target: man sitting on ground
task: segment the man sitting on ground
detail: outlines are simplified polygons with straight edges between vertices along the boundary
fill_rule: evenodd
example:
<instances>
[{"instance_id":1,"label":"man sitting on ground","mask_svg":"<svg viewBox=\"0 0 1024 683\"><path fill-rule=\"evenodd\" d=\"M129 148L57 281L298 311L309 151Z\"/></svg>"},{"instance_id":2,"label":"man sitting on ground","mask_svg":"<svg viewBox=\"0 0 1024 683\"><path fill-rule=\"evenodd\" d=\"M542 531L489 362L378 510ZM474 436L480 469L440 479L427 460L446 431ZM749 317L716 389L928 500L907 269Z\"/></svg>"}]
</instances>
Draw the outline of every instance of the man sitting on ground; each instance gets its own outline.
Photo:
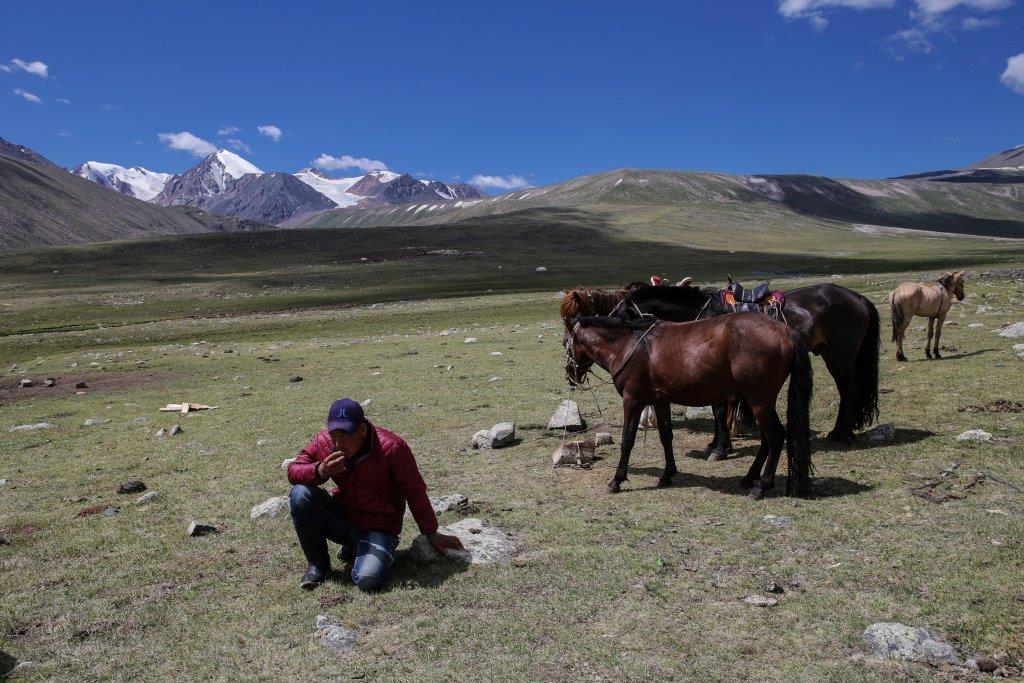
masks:
<instances>
[{"instance_id":1,"label":"man sitting on ground","mask_svg":"<svg viewBox=\"0 0 1024 683\"><path fill-rule=\"evenodd\" d=\"M342 545L338 558L353 562L352 580L361 590L370 591L381 587L393 562L407 502L419 529L438 553L445 554L447 549L463 547L458 537L437 533L438 522L426 492L426 486L409 447L401 437L368 421L359 402L346 398L335 401L330 408L326 427L300 453L288 468L291 514L300 545L309 564L300 582L302 588L310 590L322 583L331 567L327 539ZM329 494L319 486L331 478L337 487Z\"/></svg>"}]
</instances>

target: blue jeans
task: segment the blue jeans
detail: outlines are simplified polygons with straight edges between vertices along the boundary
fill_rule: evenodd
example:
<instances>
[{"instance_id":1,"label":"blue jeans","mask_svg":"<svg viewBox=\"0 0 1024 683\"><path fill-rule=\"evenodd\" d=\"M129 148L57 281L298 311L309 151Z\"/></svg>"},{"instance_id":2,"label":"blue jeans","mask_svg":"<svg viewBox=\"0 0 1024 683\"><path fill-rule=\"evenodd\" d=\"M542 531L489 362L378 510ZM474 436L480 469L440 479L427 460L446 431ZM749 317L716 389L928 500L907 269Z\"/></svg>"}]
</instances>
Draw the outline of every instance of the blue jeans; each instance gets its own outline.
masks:
<instances>
[{"instance_id":1,"label":"blue jeans","mask_svg":"<svg viewBox=\"0 0 1024 683\"><path fill-rule=\"evenodd\" d=\"M327 549L327 539L343 545L350 551L355 550L355 559L351 575L352 580L361 590L372 591L381 588L393 563L399 537L394 535L377 531L359 531L349 523L340 504L327 492L320 487L299 484L292 487L290 494L291 515L300 543L308 561L326 571L331 566Z\"/></svg>"}]
</instances>

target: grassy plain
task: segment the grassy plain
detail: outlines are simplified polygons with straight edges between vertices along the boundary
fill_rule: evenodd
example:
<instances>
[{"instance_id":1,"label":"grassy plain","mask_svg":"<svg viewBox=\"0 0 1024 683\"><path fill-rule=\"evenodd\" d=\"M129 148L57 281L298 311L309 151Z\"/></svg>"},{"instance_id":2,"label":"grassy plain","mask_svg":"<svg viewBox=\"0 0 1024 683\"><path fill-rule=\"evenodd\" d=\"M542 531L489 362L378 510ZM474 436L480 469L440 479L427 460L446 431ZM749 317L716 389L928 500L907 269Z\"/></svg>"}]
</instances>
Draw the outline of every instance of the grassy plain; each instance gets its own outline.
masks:
<instances>
[{"instance_id":1,"label":"grassy plain","mask_svg":"<svg viewBox=\"0 0 1024 683\"><path fill-rule=\"evenodd\" d=\"M14 675L42 679L534 679L892 680L954 675L920 665L862 662L861 632L870 622L893 621L929 626L972 652L1024 654L1022 414L958 412L963 407L1024 398L1024 361L994 329L1024 319L1024 283L1018 273L971 278L943 336L947 360L924 362L918 319L908 349L912 362L897 365L889 343L882 343L882 421L896 424L896 441L834 449L815 439L818 498L798 501L776 495L752 504L737 487L756 445L741 438L735 458L712 464L700 458L710 424L679 418L674 436L681 473L673 489L653 489L663 459L655 434L637 445L626 490L615 497L601 492L615 464L615 445L590 470L550 468L550 455L561 439L540 429L562 397L576 397L595 430L621 428L617 397L610 388L574 396L564 386L556 290L581 282L613 284L659 272L708 280L773 272L783 288L828 278L869 295L888 319L883 297L902 278L950 265L1019 267L1024 257L1013 243L834 232L748 240L749 249L714 248L712 231L694 227L691 240L675 239L653 219L641 235L590 230L581 220L552 235L536 222L469 231L454 226L377 233L313 231L168 239L20 253L0 257L4 312L0 330L0 531L9 544L0 546L0 670L31 660ZM404 554L416 531L408 520L394 579L380 595L362 595L340 577L313 594L296 589L303 563L288 518L249 521L250 507L289 490L280 466L319 428L328 402L343 394L370 401L368 416L408 438L433 495L463 492L477 505L476 515L512 533L522 552L510 565L419 567ZM359 631L356 650L345 658L327 654L312 637L314 616L329 612ZM520 423L522 444L492 452L466 451L472 433L506 418ZM822 436L831 427L838 393L817 359L812 423ZM785 589L774 608L756 608L741 602L775 580ZM127 479L142 479L158 496L145 506L115 491ZM218 405L219 409L177 417L156 408L183 400ZM914 488L940 478L934 490L958 495L938 504L914 494ZM993 444L964 445L955 435L978 427L995 435ZM222 532L199 539L184 535L191 519L215 523ZM13 389L20 377L58 379L53 389ZM10 426L54 422L54 429L11 433ZM153 433L178 421L185 433L158 440ZM787 528L765 524L766 514L791 517ZM463 255L427 254L433 249L458 249ZM81 512L120 507L115 516ZM969 486L977 470L991 475Z\"/></svg>"}]
</instances>

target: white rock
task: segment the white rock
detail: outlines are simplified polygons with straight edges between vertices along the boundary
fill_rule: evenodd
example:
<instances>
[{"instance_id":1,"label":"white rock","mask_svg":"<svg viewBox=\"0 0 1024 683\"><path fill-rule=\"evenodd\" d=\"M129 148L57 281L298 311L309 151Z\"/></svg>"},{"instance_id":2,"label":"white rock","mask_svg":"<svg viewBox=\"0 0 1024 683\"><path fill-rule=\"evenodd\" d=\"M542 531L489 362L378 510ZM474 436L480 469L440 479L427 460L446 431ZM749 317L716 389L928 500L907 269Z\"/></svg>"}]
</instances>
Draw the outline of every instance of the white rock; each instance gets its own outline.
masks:
<instances>
[{"instance_id":1,"label":"white rock","mask_svg":"<svg viewBox=\"0 0 1024 683\"><path fill-rule=\"evenodd\" d=\"M1024 322L1018 322L1007 326L999 332L1000 336L1010 338L1024 337Z\"/></svg>"},{"instance_id":2,"label":"white rock","mask_svg":"<svg viewBox=\"0 0 1024 683\"><path fill-rule=\"evenodd\" d=\"M612 444L613 440L612 434L607 432L599 432L595 434L595 445L598 446Z\"/></svg>"},{"instance_id":3,"label":"white rock","mask_svg":"<svg viewBox=\"0 0 1024 683\"><path fill-rule=\"evenodd\" d=\"M344 654L350 652L354 649L358 634L357 631L337 625L332 625L326 627L319 632L320 638L320 644L335 654Z\"/></svg>"},{"instance_id":4,"label":"white rock","mask_svg":"<svg viewBox=\"0 0 1024 683\"><path fill-rule=\"evenodd\" d=\"M469 503L469 499L465 496L459 493L455 493L448 496L442 497L429 497L435 513L441 513L467 507Z\"/></svg>"},{"instance_id":5,"label":"white rock","mask_svg":"<svg viewBox=\"0 0 1024 683\"><path fill-rule=\"evenodd\" d=\"M787 516L779 516L768 514L764 516L764 522L770 525L780 527L789 527L792 523L792 518Z\"/></svg>"},{"instance_id":6,"label":"white rock","mask_svg":"<svg viewBox=\"0 0 1024 683\"><path fill-rule=\"evenodd\" d=\"M907 626L903 624L890 622L878 622L867 627L862 636L864 641L877 656L884 658L901 659L937 665L943 663L957 663L959 660L953 647L939 638L934 632L927 628Z\"/></svg>"},{"instance_id":7,"label":"white rock","mask_svg":"<svg viewBox=\"0 0 1024 683\"><path fill-rule=\"evenodd\" d=\"M467 337L464 342L465 344L477 343L478 339L475 337Z\"/></svg>"},{"instance_id":8,"label":"white rock","mask_svg":"<svg viewBox=\"0 0 1024 683\"><path fill-rule=\"evenodd\" d=\"M56 424L46 422L18 425L10 428L9 432L19 432L34 431L42 429L48 429L57 428Z\"/></svg>"},{"instance_id":9,"label":"white rock","mask_svg":"<svg viewBox=\"0 0 1024 683\"><path fill-rule=\"evenodd\" d=\"M219 530L214 526L196 521L190 523L187 534L194 537L201 536L217 532Z\"/></svg>"},{"instance_id":10,"label":"white rock","mask_svg":"<svg viewBox=\"0 0 1024 683\"><path fill-rule=\"evenodd\" d=\"M988 442L992 441L993 436L992 434L980 429L976 429L972 430L968 430L956 437L956 441L967 441Z\"/></svg>"},{"instance_id":11,"label":"white rock","mask_svg":"<svg viewBox=\"0 0 1024 683\"><path fill-rule=\"evenodd\" d=\"M1017 343L1019 344L1014 344L1012 348L1013 348L1014 351L1024 351L1024 343Z\"/></svg>"},{"instance_id":12,"label":"white rock","mask_svg":"<svg viewBox=\"0 0 1024 683\"><path fill-rule=\"evenodd\" d=\"M491 354L490 355L495 357L504 355L499 351L493 351L489 353Z\"/></svg>"},{"instance_id":13,"label":"white rock","mask_svg":"<svg viewBox=\"0 0 1024 683\"><path fill-rule=\"evenodd\" d=\"M250 515L252 521L264 517L274 518L283 513L289 514L289 500L285 495L271 498L260 504L253 507Z\"/></svg>"},{"instance_id":14,"label":"white rock","mask_svg":"<svg viewBox=\"0 0 1024 683\"><path fill-rule=\"evenodd\" d=\"M260 439L256 441L256 446L260 448L267 446L269 443L269 441L265 439Z\"/></svg>"},{"instance_id":15,"label":"white rock","mask_svg":"<svg viewBox=\"0 0 1024 683\"><path fill-rule=\"evenodd\" d=\"M294 462L296 458L287 458L282 461L281 466L281 470L287 471L290 465Z\"/></svg>"},{"instance_id":16,"label":"white rock","mask_svg":"<svg viewBox=\"0 0 1024 683\"><path fill-rule=\"evenodd\" d=\"M560 404L550 419L548 426L548 430L558 430L563 429L570 432L577 431L583 431L586 427L586 423L581 414L577 402L565 398Z\"/></svg>"},{"instance_id":17,"label":"white rock","mask_svg":"<svg viewBox=\"0 0 1024 683\"><path fill-rule=\"evenodd\" d=\"M778 604L778 599L760 595L750 595L743 599L746 604L759 607L770 607Z\"/></svg>"},{"instance_id":18,"label":"white rock","mask_svg":"<svg viewBox=\"0 0 1024 683\"><path fill-rule=\"evenodd\" d=\"M700 407L687 406L685 410L685 417L688 419L713 419L714 417L712 406L698 406Z\"/></svg>"},{"instance_id":19,"label":"white rock","mask_svg":"<svg viewBox=\"0 0 1024 683\"><path fill-rule=\"evenodd\" d=\"M561 444L554 452L552 456L552 462L554 467L588 464L594 461L595 455L595 442L588 440L583 441L568 441Z\"/></svg>"},{"instance_id":20,"label":"white rock","mask_svg":"<svg viewBox=\"0 0 1024 683\"><path fill-rule=\"evenodd\" d=\"M501 448L513 444L516 439L516 426L514 422L502 422L492 426L488 433L488 437L492 448Z\"/></svg>"},{"instance_id":21,"label":"white rock","mask_svg":"<svg viewBox=\"0 0 1024 683\"><path fill-rule=\"evenodd\" d=\"M135 503L139 505L145 504L152 500L158 496L158 491L148 491L136 499Z\"/></svg>"},{"instance_id":22,"label":"white rock","mask_svg":"<svg viewBox=\"0 0 1024 683\"><path fill-rule=\"evenodd\" d=\"M984 323L974 322L976 323L972 323L967 326L970 329L980 329L985 327Z\"/></svg>"},{"instance_id":23,"label":"white rock","mask_svg":"<svg viewBox=\"0 0 1024 683\"><path fill-rule=\"evenodd\" d=\"M472 448L480 450L491 449L491 440L489 434L489 430L481 430L476 432L472 438L471 443Z\"/></svg>"},{"instance_id":24,"label":"white rock","mask_svg":"<svg viewBox=\"0 0 1024 683\"><path fill-rule=\"evenodd\" d=\"M542 266L535 268L536 272L546 272L547 270L547 268Z\"/></svg>"},{"instance_id":25,"label":"white rock","mask_svg":"<svg viewBox=\"0 0 1024 683\"><path fill-rule=\"evenodd\" d=\"M414 560L420 563L430 563L445 559L474 564L505 562L515 553L516 547L504 532L476 518L468 518L456 523L439 529L440 533L457 536L465 547L465 551L449 550L444 558L435 551L425 536L421 534L412 542L411 555Z\"/></svg>"}]
</instances>

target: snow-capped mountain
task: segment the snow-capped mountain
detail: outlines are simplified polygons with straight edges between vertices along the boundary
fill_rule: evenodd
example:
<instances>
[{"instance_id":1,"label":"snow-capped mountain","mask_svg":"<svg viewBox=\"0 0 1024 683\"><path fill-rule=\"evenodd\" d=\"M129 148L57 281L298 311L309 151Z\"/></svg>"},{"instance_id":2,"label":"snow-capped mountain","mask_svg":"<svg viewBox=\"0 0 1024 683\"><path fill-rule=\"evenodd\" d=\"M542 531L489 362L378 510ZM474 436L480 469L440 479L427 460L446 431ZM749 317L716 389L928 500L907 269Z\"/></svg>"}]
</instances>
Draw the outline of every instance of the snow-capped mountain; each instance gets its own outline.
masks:
<instances>
[{"instance_id":1,"label":"snow-capped mountain","mask_svg":"<svg viewBox=\"0 0 1024 683\"><path fill-rule=\"evenodd\" d=\"M124 194L146 201L150 201L160 193L171 178L173 174L156 172L137 166L129 168L114 164L92 161L87 161L75 168L72 172L77 175Z\"/></svg>"},{"instance_id":2,"label":"snow-capped mountain","mask_svg":"<svg viewBox=\"0 0 1024 683\"><path fill-rule=\"evenodd\" d=\"M318 169L306 168L296 173L265 172L233 152L220 150L204 159L194 167L180 174L157 173L138 167L126 168L113 164L89 161L74 169L76 174L122 193L164 206L179 205L193 206L212 213L226 214L275 223L281 223L298 214L311 213L341 207L376 207L418 201L476 198L484 196L476 187L460 183L448 184L433 180L418 180L409 175L388 171L378 171L357 177L331 178Z\"/></svg>"}]
</instances>

